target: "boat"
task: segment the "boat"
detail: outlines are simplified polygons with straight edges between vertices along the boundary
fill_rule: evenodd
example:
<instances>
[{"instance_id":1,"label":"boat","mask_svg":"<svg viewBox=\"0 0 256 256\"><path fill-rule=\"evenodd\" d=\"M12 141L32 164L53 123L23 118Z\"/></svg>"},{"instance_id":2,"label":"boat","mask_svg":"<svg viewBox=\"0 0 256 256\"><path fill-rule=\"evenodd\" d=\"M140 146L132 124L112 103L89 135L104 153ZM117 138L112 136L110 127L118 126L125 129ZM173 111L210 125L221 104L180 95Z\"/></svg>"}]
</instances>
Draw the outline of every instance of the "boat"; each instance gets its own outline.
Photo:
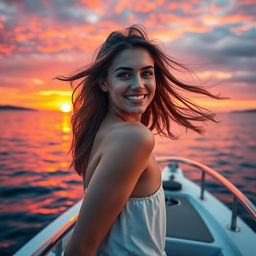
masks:
<instances>
[{"instance_id":1,"label":"boat","mask_svg":"<svg viewBox=\"0 0 256 256\"><path fill-rule=\"evenodd\" d=\"M166 243L165 249L168 256L255 256L256 235L252 228L245 223L238 215L238 204L243 205L252 220L256 222L256 207L246 196L222 175L209 167L198 162L182 157L161 157L156 160L162 166L162 180L165 193L167 222ZM54 256L60 256L64 254L64 249L70 235L77 219L82 200L81 200L52 222L15 253L14 256L28 256L26 255L41 256L45 255ZM207 184L206 176L210 176L214 178L228 190L233 199L232 208L231 210L222 202L206 190ZM184 175L185 171L180 168L180 165L196 167L201 173L200 186L189 179Z\"/></svg>"}]
</instances>

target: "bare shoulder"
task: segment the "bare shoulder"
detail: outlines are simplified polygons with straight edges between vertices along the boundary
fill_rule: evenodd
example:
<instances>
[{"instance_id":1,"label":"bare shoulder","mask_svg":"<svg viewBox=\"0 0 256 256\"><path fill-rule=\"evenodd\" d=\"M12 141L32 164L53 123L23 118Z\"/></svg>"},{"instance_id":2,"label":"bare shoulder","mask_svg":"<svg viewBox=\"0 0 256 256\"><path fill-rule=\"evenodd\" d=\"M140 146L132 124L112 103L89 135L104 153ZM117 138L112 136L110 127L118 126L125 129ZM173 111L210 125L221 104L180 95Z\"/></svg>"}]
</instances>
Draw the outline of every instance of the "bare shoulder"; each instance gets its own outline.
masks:
<instances>
[{"instance_id":1,"label":"bare shoulder","mask_svg":"<svg viewBox=\"0 0 256 256\"><path fill-rule=\"evenodd\" d=\"M122 122L124 123L114 124L110 132L104 136L105 145L118 144L129 144L145 146L151 147L153 148L155 144L155 139L150 129L149 129L142 124L138 122Z\"/></svg>"}]
</instances>

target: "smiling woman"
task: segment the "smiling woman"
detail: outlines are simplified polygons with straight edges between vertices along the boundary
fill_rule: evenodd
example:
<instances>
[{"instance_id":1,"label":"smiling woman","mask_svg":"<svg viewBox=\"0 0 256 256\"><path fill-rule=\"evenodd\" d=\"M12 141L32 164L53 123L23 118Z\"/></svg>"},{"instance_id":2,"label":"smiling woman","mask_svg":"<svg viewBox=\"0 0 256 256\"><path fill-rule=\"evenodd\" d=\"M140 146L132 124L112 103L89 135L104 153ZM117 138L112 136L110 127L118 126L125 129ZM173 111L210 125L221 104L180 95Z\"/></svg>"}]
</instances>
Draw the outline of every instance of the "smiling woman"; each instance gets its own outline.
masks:
<instances>
[{"instance_id":1,"label":"smiling woman","mask_svg":"<svg viewBox=\"0 0 256 256\"><path fill-rule=\"evenodd\" d=\"M113 256L126 255L137 255L164 256L166 222L164 193L161 182L160 170L156 163L153 151L155 141L152 130L171 138L176 138L170 127L170 120L195 131L201 132L200 128L193 121L215 121L213 114L196 105L179 92L182 90L205 95L214 98L218 98L202 88L181 82L173 76L172 70L179 68L187 69L164 54L160 48L148 39L143 29L138 26L131 26L123 32L112 32L101 47L93 64L82 71L70 77L59 77L58 80L69 81L83 80L74 88L73 99L74 114L72 118L73 134L72 151L75 170L82 176L86 193L82 205L77 222L65 251L65 256L74 255L109 255Z\"/></svg>"}]
</instances>

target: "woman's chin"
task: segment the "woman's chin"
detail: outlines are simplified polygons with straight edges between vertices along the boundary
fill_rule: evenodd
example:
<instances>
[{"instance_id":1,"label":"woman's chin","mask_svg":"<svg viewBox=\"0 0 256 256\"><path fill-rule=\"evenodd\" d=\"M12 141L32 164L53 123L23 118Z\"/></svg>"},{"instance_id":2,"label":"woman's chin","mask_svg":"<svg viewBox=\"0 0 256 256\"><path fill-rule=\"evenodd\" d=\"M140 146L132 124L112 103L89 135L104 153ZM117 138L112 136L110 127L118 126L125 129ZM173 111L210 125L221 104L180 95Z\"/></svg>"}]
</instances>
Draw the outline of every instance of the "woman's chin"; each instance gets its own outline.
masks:
<instances>
[{"instance_id":1,"label":"woman's chin","mask_svg":"<svg viewBox=\"0 0 256 256\"><path fill-rule=\"evenodd\" d=\"M145 111L147 109L143 108L139 108L141 109L135 109L128 112L130 115L142 115Z\"/></svg>"}]
</instances>

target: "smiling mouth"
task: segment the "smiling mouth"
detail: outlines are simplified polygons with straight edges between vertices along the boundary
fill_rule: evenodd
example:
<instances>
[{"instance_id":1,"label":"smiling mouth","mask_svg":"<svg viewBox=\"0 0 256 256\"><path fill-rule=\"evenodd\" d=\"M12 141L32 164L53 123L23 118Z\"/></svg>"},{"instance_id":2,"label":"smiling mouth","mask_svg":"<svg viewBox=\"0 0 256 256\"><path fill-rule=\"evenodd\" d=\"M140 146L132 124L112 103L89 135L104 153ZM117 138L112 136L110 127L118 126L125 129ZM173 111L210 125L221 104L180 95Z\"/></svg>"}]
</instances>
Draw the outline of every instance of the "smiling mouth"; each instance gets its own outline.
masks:
<instances>
[{"instance_id":1,"label":"smiling mouth","mask_svg":"<svg viewBox=\"0 0 256 256\"><path fill-rule=\"evenodd\" d=\"M132 102L139 103L143 102L146 97L149 95L147 94L143 95L135 95L125 96L125 98Z\"/></svg>"}]
</instances>

